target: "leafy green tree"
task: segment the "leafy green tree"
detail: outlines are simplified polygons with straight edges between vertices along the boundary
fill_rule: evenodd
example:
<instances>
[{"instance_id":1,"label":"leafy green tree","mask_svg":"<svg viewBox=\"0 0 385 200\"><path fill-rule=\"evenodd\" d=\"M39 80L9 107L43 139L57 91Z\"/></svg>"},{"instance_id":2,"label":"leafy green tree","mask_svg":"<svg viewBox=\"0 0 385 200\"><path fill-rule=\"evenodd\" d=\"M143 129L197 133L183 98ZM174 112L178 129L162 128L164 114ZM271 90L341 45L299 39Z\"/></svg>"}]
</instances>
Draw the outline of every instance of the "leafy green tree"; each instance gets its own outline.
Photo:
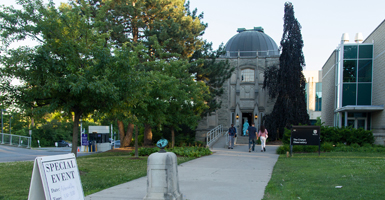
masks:
<instances>
[{"instance_id":1,"label":"leafy green tree","mask_svg":"<svg viewBox=\"0 0 385 200\"><path fill-rule=\"evenodd\" d=\"M225 62L218 62L216 59L224 52L222 47L217 51L213 51L210 43L201 40L201 36L208 25L202 22L203 14L197 14L197 9L190 11L190 5L183 0L167 0L163 1L157 0L129 0L113 1L89 0L90 4L93 5L93 17L98 18L96 10L103 9L108 11L103 21L100 25L101 29L105 32L111 31L111 35L110 42L116 46L123 47L128 41L134 45L143 45L143 51L147 56L143 54L137 56L139 56L137 68L142 71L149 72L157 69L150 64L158 64L155 59L173 62L177 59L179 60L188 59L190 63L189 70L189 74L196 74L195 80L204 82L210 89L210 95L205 95L205 100L209 106L205 111L205 114L218 109L221 102L216 102L216 97L223 93L221 87L224 81L230 77L231 73L229 64ZM134 127L132 123L133 115L139 116L131 111L124 111L120 114L116 113L121 137L125 138L122 144L124 146L129 145ZM147 117L148 122L144 122L145 130L145 140L151 140L152 135L151 127L156 126L163 122L150 120L155 117ZM161 114L163 108L155 108L151 110L147 110L147 115L155 114L154 109L160 109ZM140 98L146 100L146 98L154 99L154 96L140 95ZM157 45L162 48L162 52L159 52ZM125 105L136 106L132 102ZM116 110L127 110L120 107ZM151 92L147 95L157 95ZM148 91L152 91L151 87ZM143 104L148 105L149 102Z\"/></svg>"},{"instance_id":2,"label":"leafy green tree","mask_svg":"<svg viewBox=\"0 0 385 200\"><path fill-rule=\"evenodd\" d=\"M79 130L79 120L82 115L86 115L95 111L108 111L118 99L116 92L123 81L114 82L114 77L123 71L130 69L126 66L119 65L119 58L113 55L112 49L108 42L109 35L98 30L96 25L98 21L92 21L90 5L84 2L80 5L70 4L62 4L58 10L53 3L46 5L40 0L26 0L17 2L23 6L23 10L17 10L11 7L3 8L0 13L1 21L1 38L5 47L15 41L19 41L28 37L40 42L36 47L20 47L16 49L4 48L4 53L1 57L1 64L5 67L1 69L2 76L19 79L23 85L13 86L5 81L1 89L8 94L8 101L13 101L29 113L33 109L34 115L40 115L57 111L63 111L67 113L74 113L74 120L72 134L72 151L76 156Z\"/></svg>"},{"instance_id":3,"label":"leafy green tree","mask_svg":"<svg viewBox=\"0 0 385 200\"><path fill-rule=\"evenodd\" d=\"M194 52L193 56L189 58L190 65L189 70L190 73L195 75L196 80L204 82L209 88L210 94L204 97L207 104L207 109L201 114L204 116L220 108L222 102L218 101L218 97L222 95L224 91L222 87L225 81L231 77L231 75L235 69L230 66L228 60L218 60L218 58L226 53L226 52L224 47L222 43L217 50L213 50L211 42L204 41L202 48L198 49Z\"/></svg>"},{"instance_id":4,"label":"leafy green tree","mask_svg":"<svg viewBox=\"0 0 385 200\"><path fill-rule=\"evenodd\" d=\"M291 2L285 2L284 29L281 44L282 52L279 59L280 61L280 66L273 66L267 69L264 74L265 78L263 88L268 90L271 98L277 98L272 113L264 117L266 127L274 139L282 138L284 131L284 127L292 125L305 124L310 124L309 117L307 113L305 95L305 87L306 81L302 72L303 68L305 65L304 56L302 51L303 43L301 32L301 26L294 16L294 8ZM278 128L279 133L276 132Z\"/></svg>"},{"instance_id":5,"label":"leafy green tree","mask_svg":"<svg viewBox=\"0 0 385 200\"><path fill-rule=\"evenodd\" d=\"M189 12L189 3L184 4L185 0L128 0L114 1L88 0L93 7L92 16L99 19L98 10L106 10L106 14L99 24L100 29L104 32L111 32L110 42L116 46L121 47L130 42L134 46L141 45L143 50L143 54L138 55L138 62L142 64L135 65L135 68L146 73L147 78L151 77L153 80L149 82L146 86L139 86L136 88L147 88L143 94L138 95L142 103L130 98L130 102L126 101L117 106L118 110L123 110L121 114L114 113L117 117L118 124L121 136L124 140L122 144L124 146L129 145L132 137L133 127L133 119L138 119L138 116L144 116L141 111L146 111L146 117L141 119L140 122L144 122L145 130L145 145L149 144L152 137L151 127L158 124L164 123L163 116L156 116L163 112L164 107L157 107L156 104L161 102L152 100L158 98L160 92L155 90L168 82L163 83L155 82L155 80L170 80L163 71L148 73L151 71L158 69L157 64L162 63L155 60L163 60L169 62L173 62L177 59L186 59L194 53L195 49L199 48L203 43L199 37L207 26L200 21L202 15L196 16L197 11ZM122 109L122 106L145 109ZM158 46L162 46L162 52L157 51ZM141 104L147 106L142 108ZM128 124L125 131L125 124ZM139 113L132 112L137 110ZM157 83L153 85L151 83ZM150 88L148 86L154 86Z\"/></svg>"}]
</instances>

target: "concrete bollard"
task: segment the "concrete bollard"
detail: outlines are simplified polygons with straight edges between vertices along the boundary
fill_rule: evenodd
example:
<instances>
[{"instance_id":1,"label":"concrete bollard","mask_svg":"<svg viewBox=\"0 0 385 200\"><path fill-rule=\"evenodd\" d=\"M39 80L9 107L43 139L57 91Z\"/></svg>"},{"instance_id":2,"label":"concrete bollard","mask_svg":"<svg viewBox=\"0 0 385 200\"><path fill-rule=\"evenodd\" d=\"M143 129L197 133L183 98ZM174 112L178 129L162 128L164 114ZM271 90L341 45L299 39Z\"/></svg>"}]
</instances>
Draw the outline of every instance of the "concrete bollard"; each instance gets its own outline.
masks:
<instances>
[{"instance_id":1,"label":"concrete bollard","mask_svg":"<svg viewBox=\"0 0 385 200\"><path fill-rule=\"evenodd\" d=\"M147 167L147 194L144 198L144 200L182 200L183 195L180 192L179 188L179 184L177 164L177 158L175 154L171 152L166 152L161 150L160 152L151 154L148 158Z\"/></svg>"}]
</instances>

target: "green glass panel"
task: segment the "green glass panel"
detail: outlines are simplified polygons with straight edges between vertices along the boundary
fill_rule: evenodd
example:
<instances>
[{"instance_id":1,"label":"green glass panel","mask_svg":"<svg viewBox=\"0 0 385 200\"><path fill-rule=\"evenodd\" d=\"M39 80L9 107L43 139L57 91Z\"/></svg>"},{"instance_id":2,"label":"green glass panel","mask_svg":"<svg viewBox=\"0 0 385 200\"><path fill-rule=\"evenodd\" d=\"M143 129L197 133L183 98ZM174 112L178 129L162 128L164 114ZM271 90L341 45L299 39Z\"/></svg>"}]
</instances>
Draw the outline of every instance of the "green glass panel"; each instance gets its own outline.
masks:
<instances>
[{"instance_id":1,"label":"green glass panel","mask_svg":"<svg viewBox=\"0 0 385 200\"><path fill-rule=\"evenodd\" d=\"M372 82L372 60L359 60L358 71L358 81L361 82Z\"/></svg>"},{"instance_id":2,"label":"green glass panel","mask_svg":"<svg viewBox=\"0 0 385 200\"><path fill-rule=\"evenodd\" d=\"M373 58L373 45L360 45L359 48L359 58Z\"/></svg>"},{"instance_id":3,"label":"green glass panel","mask_svg":"<svg viewBox=\"0 0 385 200\"><path fill-rule=\"evenodd\" d=\"M357 62L356 60L344 60L343 69L343 82L356 82L356 78Z\"/></svg>"},{"instance_id":4,"label":"green glass panel","mask_svg":"<svg viewBox=\"0 0 385 200\"><path fill-rule=\"evenodd\" d=\"M356 84L348 83L344 83L343 86L343 93L342 102L342 106L351 105L356 105Z\"/></svg>"},{"instance_id":5,"label":"green glass panel","mask_svg":"<svg viewBox=\"0 0 385 200\"><path fill-rule=\"evenodd\" d=\"M307 97L308 91L308 83L305 83L305 97L306 105L308 105L308 101Z\"/></svg>"},{"instance_id":6,"label":"green glass panel","mask_svg":"<svg viewBox=\"0 0 385 200\"><path fill-rule=\"evenodd\" d=\"M371 83L359 83L358 86L357 104L358 105L371 105L371 94L372 88Z\"/></svg>"},{"instance_id":7,"label":"green glass panel","mask_svg":"<svg viewBox=\"0 0 385 200\"><path fill-rule=\"evenodd\" d=\"M316 103L315 107L315 111L321 111L322 107L322 83L316 83L316 92L315 105Z\"/></svg>"},{"instance_id":8,"label":"green glass panel","mask_svg":"<svg viewBox=\"0 0 385 200\"><path fill-rule=\"evenodd\" d=\"M357 57L357 45L351 46L353 45L348 45L344 46L344 59L356 59Z\"/></svg>"}]
</instances>

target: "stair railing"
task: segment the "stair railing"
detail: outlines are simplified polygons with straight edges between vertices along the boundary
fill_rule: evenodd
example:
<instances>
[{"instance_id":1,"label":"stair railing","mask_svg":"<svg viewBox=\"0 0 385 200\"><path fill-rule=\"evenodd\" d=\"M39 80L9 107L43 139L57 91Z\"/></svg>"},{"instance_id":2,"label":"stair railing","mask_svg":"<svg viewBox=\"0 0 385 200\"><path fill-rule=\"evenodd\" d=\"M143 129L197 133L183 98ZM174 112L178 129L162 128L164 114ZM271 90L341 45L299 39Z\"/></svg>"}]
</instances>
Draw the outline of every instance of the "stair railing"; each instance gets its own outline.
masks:
<instances>
[{"instance_id":1,"label":"stair railing","mask_svg":"<svg viewBox=\"0 0 385 200\"><path fill-rule=\"evenodd\" d=\"M207 132L206 139L207 144L206 145L207 147L211 147L225 132L224 133L222 125L220 125Z\"/></svg>"}]
</instances>

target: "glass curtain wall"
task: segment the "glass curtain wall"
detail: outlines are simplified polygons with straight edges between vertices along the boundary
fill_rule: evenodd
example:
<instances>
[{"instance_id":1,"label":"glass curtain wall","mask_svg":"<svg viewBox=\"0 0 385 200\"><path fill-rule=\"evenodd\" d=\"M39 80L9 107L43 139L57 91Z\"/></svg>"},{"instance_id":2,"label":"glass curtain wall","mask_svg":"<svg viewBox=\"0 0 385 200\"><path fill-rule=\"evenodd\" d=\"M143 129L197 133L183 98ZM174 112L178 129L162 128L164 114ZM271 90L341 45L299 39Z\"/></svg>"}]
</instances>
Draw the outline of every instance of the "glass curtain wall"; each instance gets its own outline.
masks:
<instances>
[{"instance_id":1,"label":"glass curtain wall","mask_svg":"<svg viewBox=\"0 0 385 200\"><path fill-rule=\"evenodd\" d=\"M343 53L342 68L343 66L342 79L343 83L342 90L342 106L353 105L371 105L372 89L372 71L373 49L373 44L350 44L343 46Z\"/></svg>"}]
</instances>

